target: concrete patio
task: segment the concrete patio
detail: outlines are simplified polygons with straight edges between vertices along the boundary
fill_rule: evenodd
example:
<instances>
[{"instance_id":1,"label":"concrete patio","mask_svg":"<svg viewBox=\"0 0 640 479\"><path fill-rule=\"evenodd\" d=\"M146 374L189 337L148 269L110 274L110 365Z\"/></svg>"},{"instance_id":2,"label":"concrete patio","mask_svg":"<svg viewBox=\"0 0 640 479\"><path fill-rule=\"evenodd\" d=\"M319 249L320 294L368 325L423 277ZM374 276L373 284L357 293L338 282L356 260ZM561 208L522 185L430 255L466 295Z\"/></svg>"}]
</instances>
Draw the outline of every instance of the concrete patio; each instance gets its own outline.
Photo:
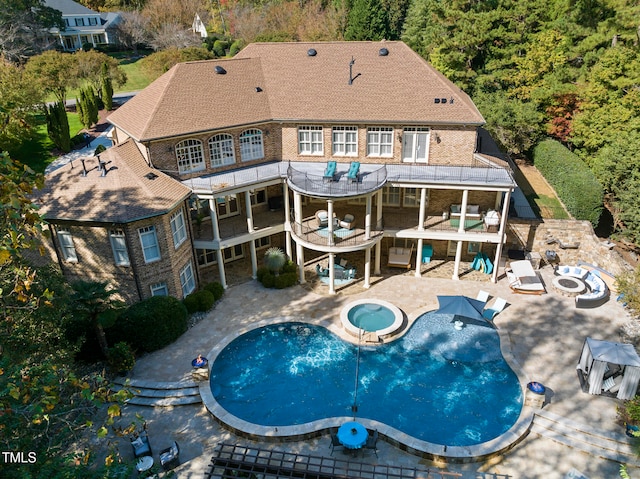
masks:
<instances>
[{"instance_id":1,"label":"concrete patio","mask_svg":"<svg viewBox=\"0 0 640 479\"><path fill-rule=\"evenodd\" d=\"M617 440L622 444L630 443L621 426L616 423L617 400L582 393L575 369L586 336L620 342L620 327L631 319L625 309L613 298L603 306L593 309L575 309L574 300L554 293L551 287L553 271L548 265L539 271L549 292L541 296L518 295L511 292L504 277L496 284L478 280L477 275L463 275L459 281L429 276L417 278L411 272L377 278L367 291L357 281L337 295L322 294L322 289L299 286L284 290L266 290L256 280L231 286L213 310L173 344L164 349L140 358L129 376L133 382L174 382L191 380L191 360L200 353L207 354L218 341L237 330L263 320L282 317L311 322L330 320L339 323L339 313L344 304L360 298L377 298L391 302L400 308L411 322L423 313L437 307L437 295L464 294L474 298L480 289L490 292L489 306L497 296L506 299L509 306L495 318L495 324L508 338L513 354L529 379L543 383L547 388L547 403L541 412L550 417L560 416L560 423L573 431L574 448L551 439L556 433L544 429L544 417L534 423L531 433L509 451L486 461L461 464L435 464L428 460L405 452L383 441L379 441L378 457L366 455L363 461L381 464L438 468L462 473L464 478L563 478L573 467L592 479L618 477L619 463L582 451L590 449L579 440L581 430L597 432ZM261 442L237 436L220 426L201 404L161 407L125 406L122 423L130 422L136 413L142 414L148 423L151 442L155 454L175 440L180 444L182 465L176 471L180 478L203 478L215 446L221 442L244 444L306 454L329 455L329 435L291 442ZM639 462L630 454L621 454L620 460L636 463L628 466L631 476L640 474ZM120 448L124 457L132 457L130 445L123 443Z\"/></svg>"}]
</instances>

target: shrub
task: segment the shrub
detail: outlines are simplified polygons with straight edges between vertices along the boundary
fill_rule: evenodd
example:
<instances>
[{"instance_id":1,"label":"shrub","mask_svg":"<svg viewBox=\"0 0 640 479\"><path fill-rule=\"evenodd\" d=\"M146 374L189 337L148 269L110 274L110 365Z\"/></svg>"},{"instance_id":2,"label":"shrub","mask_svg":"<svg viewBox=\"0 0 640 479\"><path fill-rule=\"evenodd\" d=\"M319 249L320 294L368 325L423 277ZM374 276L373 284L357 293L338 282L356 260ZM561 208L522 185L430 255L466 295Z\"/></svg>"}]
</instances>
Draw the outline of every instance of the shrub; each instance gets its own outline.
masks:
<instances>
[{"instance_id":1,"label":"shrub","mask_svg":"<svg viewBox=\"0 0 640 479\"><path fill-rule=\"evenodd\" d=\"M293 273L289 272L290 273L283 273L278 276L274 277L274 284L275 288L279 289L283 289L295 285L297 282L297 275L294 271Z\"/></svg>"},{"instance_id":2,"label":"shrub","mask_svg":"<svg viewBox=\"0 0 640 479\"><path fill-rule=\"evenodd\" d=\"M131 348L128 343L122 341L117 343L111 348L109 348L108 363L113 372L127 372L133 369L135 365L135 356Z\"/></svg>"},{"instance_id":3,"label":"shrub","mask_svg":"<svg viewBox=\"0 0 640 479\"><path fill-rule=\"evenodd\" d=\"M188 313L182 302L175 298L167 296L155 296L133 305L124 311L114 327L107 331L113 336L112 342L126 341L136 350L150 352L160 349L174 341L187 330Z\"/></svg>"},{"instance_id":4,"label":"shrub","mask_svg":"<svg viewBox=\"0 0 640 479\"><path fill-rule=\"evenodd\" d=\"M287 262L287 257L285 253L280 248L274 247L270 247L266 252L264 258L264 263L271 273L278 274L282 269Z\"/></svg>"},{"instance_id":5,"label":"shrub","mask_svg":"<svg viewBox=\"0 0 640 479\"><path fill-rule=\"evenodd\" d=\"M233 57L234 56L242 49L243 45L242 41L240 40L235 40L231 45L229 49L229 56Z\"/></svg>"},{"instance_id":6,"label":"shrub","mask_svg":"<svg viewBox=\"0 0 640 479\"><path fill-rule=\"evenodd\" d=\"M215 297L213 293L205 289L192 293L184 298L183 302L187 310L191 314L198 312L205 312L211 309L215 301Z\"/></svg>"},{"instance_id":7,"label":"shrub","mask_svg":"<svg viewBox=\"0 0 640 479\"><path fill-rule=\"evenodd\" d=\"M210 282L212 283L207 283L204 287L204 289L212 293L214 296L215 301L217 301L221 299L224 293L224 288L221 283L217 282Z\"/></svg>"},{"instance_id":8,"label":"shrub","mask_svg":"<svg viewBox=\"0 0 640 479\"><path fill-rule=\"evenodd\" d=\"M558 196L572 216L579 220L586 220L597 226L603 208L604 194L602 187L586 164L576 155L555 140L546 140L536 146L533 153L534 164L555 190Z\"/></svg>"},{"instance_id":9,"label":"shrub","mask_svg":"<svg viewBox=\"0 0 640 479\"><path fill-rule=\"evenodd\" d=\"M284 273L296 273L297 275L297 264L290 260L288 260L286 264L283 266L282 271Z\"/></svg>"}]
</instances>

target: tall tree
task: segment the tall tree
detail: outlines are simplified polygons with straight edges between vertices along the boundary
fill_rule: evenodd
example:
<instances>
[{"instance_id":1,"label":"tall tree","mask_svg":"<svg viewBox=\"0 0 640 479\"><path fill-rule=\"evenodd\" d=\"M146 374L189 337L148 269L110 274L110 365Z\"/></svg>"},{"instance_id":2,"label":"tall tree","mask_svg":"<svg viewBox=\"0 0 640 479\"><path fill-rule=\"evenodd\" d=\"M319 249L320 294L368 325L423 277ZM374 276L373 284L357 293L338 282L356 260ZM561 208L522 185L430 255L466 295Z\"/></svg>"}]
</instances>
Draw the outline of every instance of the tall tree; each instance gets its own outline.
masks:
<instances>
[{"instance_id":1,"label":"tall tree","mask_svg":"<svg viewBox=\"0 0 640 479\"><path fill-rule=\"evenodd\" d=\"M69 124L64 104L60 101L57 101L52 104L45 107L45 114L47 125L47 131L50 138L57 147L65 153L71 151L70 132Z\"/></svg>"},{"instance_id":2,"label":"tall tree","mask_svg":"<svg viewBox=\"0 0 640 479\"><path fill-rule=\"evenodd\" d=\"M37 53L49 46L46 42L46 36L42 32L54 27L64 30L64 24L61 12L44 5L44 0L0 0L0 53L9 60L16 63L23 63L28 57Z\"/></svg>"},{"instance_id":3,"label":"tall tree","mask_svg":"<svg viewBox=\"0 0 640 479\"><path fill-rule=\"evenodd\" d=\"M29 78L22 68L13 65L0 59L0 151L6 150L10 151L30 138L34 128L38 123L39 104L42 100L43 95L42 90L38 87L38 83Z\"/></svg>"},{"instance_id":4,"label":"tall tree","mask_svg":"<svg viewBox=\"0 0 640 479\"><path fill-rule=\"evenodd\" d=\"M56 99L64 105L66 104L66 96L69 89L78 85L78 69L77 56L67 53L63 53L55 51L48 51L30 58L25 67L26 72L32 76L40 85L45 92L55 95Z\"/></svg>"},{"instance_id":5,"label":"tall tree","mask_svg":"<svg viewBox=\"0 0 640 479\"><path fill-rule=\"evenodd\" d=\"M356 41L369 40L380 40L392 37L388 17L381 0L354 0L349 13L348 22L344 36L346 40Z\"/></svg>"},{"instance_id":6,"label":"tall tree","mask_svg":"<svg viewBox=\"0 0 640 479\"><path fill-rule=\"evenodd\" d=\"M104 107L107 111L111 111L113 108L113 94L114 92L113 87L112 80L109 74L109 69L106 62L102 64L101 79L101 97Z\"/></svg>"},{"instance_id":7,"label":"tall tree","mask_svg":"<svg viewBox=\"0 0 640 479\"><path fill-rule=\"evenodd\" d=\"M106 335L104 329L114 323L116 318L120 311L124 306L123 302L116 298L118 291L108 288L108 283L104 282L78 281L72 284L73 293L70 298L73 300L73 310L79 316L88 320L94 329L100 348L105 358L108 356L108 345Z\"/></svg>"}]
</instances>

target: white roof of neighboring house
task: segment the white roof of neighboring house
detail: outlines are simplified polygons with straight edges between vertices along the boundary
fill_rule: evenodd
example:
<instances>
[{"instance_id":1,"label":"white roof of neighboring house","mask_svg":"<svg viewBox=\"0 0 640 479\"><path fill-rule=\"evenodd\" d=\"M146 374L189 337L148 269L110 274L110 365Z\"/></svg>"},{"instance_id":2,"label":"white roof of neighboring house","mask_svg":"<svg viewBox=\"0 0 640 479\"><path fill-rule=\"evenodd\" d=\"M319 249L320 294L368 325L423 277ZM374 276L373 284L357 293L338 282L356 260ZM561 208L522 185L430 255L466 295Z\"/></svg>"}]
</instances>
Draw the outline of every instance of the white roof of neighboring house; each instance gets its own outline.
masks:
<instances>
[{"instance_id":1,"label":"white roof of neighboring house","mask_svg":"<svg viewBox=\"0 0 640 479\"><path fill-rule=\"evenodd\" d=\"M44 0L44 6L46 6L62 12L63 16L76 15L85 15L94 14L94 15L98 13L78 3L71 0Z\"/></svg>"}]
</instances>

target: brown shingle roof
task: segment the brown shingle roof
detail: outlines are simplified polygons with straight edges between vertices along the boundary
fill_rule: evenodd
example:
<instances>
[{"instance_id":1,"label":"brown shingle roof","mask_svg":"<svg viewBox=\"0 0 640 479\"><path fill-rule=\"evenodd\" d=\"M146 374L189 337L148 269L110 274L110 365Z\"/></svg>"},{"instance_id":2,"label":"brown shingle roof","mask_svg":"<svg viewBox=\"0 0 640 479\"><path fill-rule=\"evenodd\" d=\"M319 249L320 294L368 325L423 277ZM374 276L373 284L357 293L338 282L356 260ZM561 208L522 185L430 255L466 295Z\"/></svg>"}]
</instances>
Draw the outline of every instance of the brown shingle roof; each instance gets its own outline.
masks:
<instances>
[{"instance_id":1,"label":"brown shingle roof","mask_svg":"<svg viewBox=\"0 0 640 479\"><path fill-rule=\"evenodd\" d=\"M484 123L484 119L468 96L402 42L324 42L320 43L251 43L233 59L183 63L176 66L110 116L109 121L140 141L149 140L272 120L294 121L392 123L433 125L438 124L458 124L479 125ZM353 58L353 82L349 86L349 64ZM213 72L216 65L222 66L228 73L221 75ZM388 49L388 56L378 55L381 48ZM318 53L312 57L306 53L313 48ZM264 90L257 93L256 86Z\"/></svg>"},{"instance_id":2,"label":"brown shingle roof","mask_svg":"<svg viewBox=\"0 0 640 479\"><path fill-rule=\"evenodd\" d=\"M40 212L49 220L63 220L108 223L125 223L166 213L190 195L190 189L160 172L149 167L133 141L127 141L104 152L100 156L106 166L107 174L102 177L95 157L87 158L84 163L88 172L84 177L82 163L76 160L73 165L68 164L46 176L45 186L34 194L34 203L40 205Z\"/></svg>"}]
</instances>

